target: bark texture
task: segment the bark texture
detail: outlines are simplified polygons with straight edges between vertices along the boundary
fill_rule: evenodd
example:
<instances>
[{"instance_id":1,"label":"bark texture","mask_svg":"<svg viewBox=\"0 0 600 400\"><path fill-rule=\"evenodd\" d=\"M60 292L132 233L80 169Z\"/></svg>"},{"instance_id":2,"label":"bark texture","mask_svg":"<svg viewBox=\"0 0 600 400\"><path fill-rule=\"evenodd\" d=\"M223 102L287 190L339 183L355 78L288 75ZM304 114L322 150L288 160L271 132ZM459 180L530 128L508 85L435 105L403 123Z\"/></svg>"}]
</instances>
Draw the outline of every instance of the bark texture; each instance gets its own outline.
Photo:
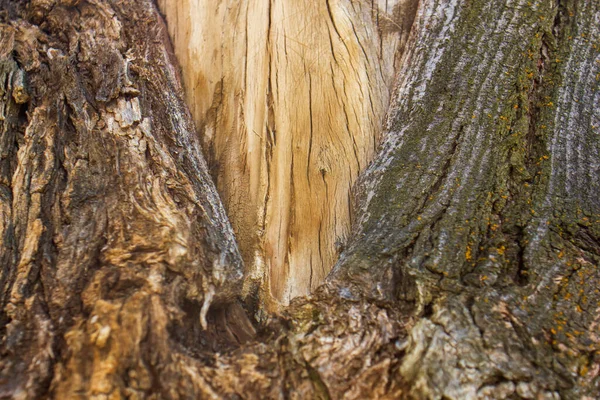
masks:
<instances>
[{"instance_id":1,"label":"bark texture","mask_svg":"<svg viewBox=\"0 0 600 400\"><path fill-rule=\"evenodd\" d=\"M594 0L423 0L413 3L415 14L401 57L382 145L354 188L353 230L327 281L309 296L292 299L288 307L271 316L249 296L245 305L237 299L254 279L249 268L245 275L236 241L201 154L191 115L187 111L164 25L151 0L0 0L0 307L0 398L265 399L594 399L600 397L600 271L600 156L600 3ZM221 20L206 18L202 22L221 24Z\"/></svg>"},{"instance_id":2,"label":"bark texture","mask_svg":"<svg viewBox=\"0 0 600 400\"><path fill-rule=\"evenodd\" d=\"M600 251L599 153L600 3L593 1L430 1L422 1L413 29L410 48L405 54L381 152L357 185L357 223L353 237L329 279L344 297L365 296L386 300L403 299L414 302L416 314L422 316L410 331L411 341L401 369L411 384L410 394L417 398L515 398L598 398L600 347L598 332L600 297L598 290Z\"/></svg>"},{"instance_id":3,"label":"bark texture","mask_svg":"<svg viewBox=\"0 0 600 400\"><path fill-rule=\"evenodd\" d=\"M171 58L163 26L152 2L56 1L26 2L2 2L3 21L0 25L1 161L0 196L1 326L0 397L26 399L49 395L58 399L131 396L150 392L156 372L149 367L172 355L165 352L189 336L186 317L197 326L206 325L206 313L211 302L228 302L242 289L242 262L229 224L207 171Z\"/></svg>"}]
</instances>

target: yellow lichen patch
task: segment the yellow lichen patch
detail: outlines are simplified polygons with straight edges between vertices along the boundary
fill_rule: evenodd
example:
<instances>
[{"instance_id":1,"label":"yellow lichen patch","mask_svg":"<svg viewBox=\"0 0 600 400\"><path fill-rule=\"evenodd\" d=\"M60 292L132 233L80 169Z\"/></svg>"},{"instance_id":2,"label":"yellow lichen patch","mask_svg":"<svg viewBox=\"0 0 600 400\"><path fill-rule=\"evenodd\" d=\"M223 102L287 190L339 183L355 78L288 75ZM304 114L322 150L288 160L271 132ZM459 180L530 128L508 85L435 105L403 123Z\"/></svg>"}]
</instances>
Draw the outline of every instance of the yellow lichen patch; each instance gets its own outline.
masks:
<instances>
[{"instance_id":1,"label":"yellow lichen patch","mask_svg":"<svg viewBox=\"0 0 600 400\"><path fill-rule=\"evenodd\" d=\"M468 245L466 249L465 256L465 257L467 261L471 261L472 259L472 250L470 245Z\"/></svg>"}]
</instances>

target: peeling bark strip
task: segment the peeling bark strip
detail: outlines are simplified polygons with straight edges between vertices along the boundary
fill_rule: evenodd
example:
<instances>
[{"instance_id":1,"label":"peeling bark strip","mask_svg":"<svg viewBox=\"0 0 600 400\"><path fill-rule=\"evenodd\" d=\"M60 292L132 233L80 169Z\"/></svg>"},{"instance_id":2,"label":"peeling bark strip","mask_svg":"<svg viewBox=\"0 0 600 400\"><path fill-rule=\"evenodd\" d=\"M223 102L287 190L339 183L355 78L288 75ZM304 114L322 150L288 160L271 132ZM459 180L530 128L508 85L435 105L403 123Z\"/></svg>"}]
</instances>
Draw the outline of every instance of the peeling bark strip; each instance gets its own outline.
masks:
<instances>
[{"instance_id":1,"label":"peeling bark strip","mask_svg":"<svg viewBox=\"0 0 600 400\"><path fill-rule=\"evenodd\" d=\"M358 174L371 159L387 107L394 69L394 56L401 39L406 38L415 2L338 0L232 1L199 0L185 1L160 0L183 72L188 102L201 133L215 180L230 217L248 269L256 284L267 287L266 302L272 296L285 305L292 298L309 293L322 283L338 255L335 245L347 236L350 222L350 189Z\"/></svg>"}]
</instances>

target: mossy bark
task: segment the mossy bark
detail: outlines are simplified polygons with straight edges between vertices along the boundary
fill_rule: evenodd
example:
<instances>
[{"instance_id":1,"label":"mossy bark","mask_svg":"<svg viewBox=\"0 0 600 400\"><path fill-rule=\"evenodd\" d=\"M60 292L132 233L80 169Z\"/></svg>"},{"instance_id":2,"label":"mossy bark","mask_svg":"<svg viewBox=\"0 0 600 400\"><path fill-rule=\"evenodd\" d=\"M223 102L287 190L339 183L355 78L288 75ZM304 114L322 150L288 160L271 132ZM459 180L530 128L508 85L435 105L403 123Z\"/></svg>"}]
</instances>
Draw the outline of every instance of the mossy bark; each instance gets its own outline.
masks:
<instances>
[{"instance_id":1,"label":"mossy bark","mask_svg":"<svg viewBox=\"0 0 600 400\"><path fill-rule=\"evenodd\" d=\"M269 315L240 299L245 272L232 230L208 172L184 97L163 22L151 0L0 0L0 376L0 398L192 399L201 398L441 399L496 398L591 399L600 397L599 277L600 249L600 3L594 0L529 1L505 0L420 0L402 56L381 149L355 186L354 229L326 283L308 297L296 298L279 315Z\"/></svg>"}]
</instances>

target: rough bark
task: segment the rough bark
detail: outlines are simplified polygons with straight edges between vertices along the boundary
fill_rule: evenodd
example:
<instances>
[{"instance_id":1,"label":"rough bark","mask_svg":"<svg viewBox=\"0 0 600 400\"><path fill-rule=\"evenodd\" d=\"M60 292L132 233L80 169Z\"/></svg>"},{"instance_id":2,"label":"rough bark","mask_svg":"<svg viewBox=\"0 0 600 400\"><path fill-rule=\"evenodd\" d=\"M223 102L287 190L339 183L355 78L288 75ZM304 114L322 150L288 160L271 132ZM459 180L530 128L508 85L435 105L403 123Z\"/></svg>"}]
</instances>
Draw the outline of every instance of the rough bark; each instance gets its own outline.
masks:
<instances>
[{"instance_id":1,"label":"rough bark","mask_svg":"<svg viewBox=\"0 0 600 400\"><path fill-rule=\"evenodd\" d=\"M410 394L418 398L473 398L477 396L539 398L598 398L600 347L598 332L600 298L598 287L600 254L599 135L600 3L593 1L428 1L422 2L412 32L411 45L402 62L398 86L381 152L363 175L357 189L357 223L353 237L329 279L344 297L366 296L392 301L399 298L412 301L420 318L410 331L411 341L401 367L411 384Z\"/></svg>"},{"instance_id":2,"label":"rough bark","mask_svg":"<svg viewBox=\"0 0 600 400\"><path fill-rule=\"evenodd\" d=\"M0 1L0 241L0 338L0 398L119 398L464 399L490 398L591 399L600 397L599 278L600 247L599 154L600 4L594 0L531 1L505 0L420 0L398 67L397 80L381 147L354 190L353 231L327 281L309 297L296 298L276 315L239 300L244 282L254 278L244 269L234 236L205 164L169 47L166 29L151 0L68 0Z\"/></svg>"},{"instance_id":3,"label":"rough bark","mask_svg":"<svg viewBox=\"0 0 600 400\"><path fill-rule=\"evenodd\" d=\"M192 320L194 326L206 326L206 313L211 302L228 302L241 290L243 267L233 235L209 175L183 97L160 18L152 2L34 1L30 2L2 2L0 89L2 95L0 211L2 273L0 277L1 327L0 396L16 398L35 398L51 393L53 398L66 398L143 393L151 390L154 373L150 366L180 340L186 340L190 334L185 324Z\"/></svg>"}]
</instances>

